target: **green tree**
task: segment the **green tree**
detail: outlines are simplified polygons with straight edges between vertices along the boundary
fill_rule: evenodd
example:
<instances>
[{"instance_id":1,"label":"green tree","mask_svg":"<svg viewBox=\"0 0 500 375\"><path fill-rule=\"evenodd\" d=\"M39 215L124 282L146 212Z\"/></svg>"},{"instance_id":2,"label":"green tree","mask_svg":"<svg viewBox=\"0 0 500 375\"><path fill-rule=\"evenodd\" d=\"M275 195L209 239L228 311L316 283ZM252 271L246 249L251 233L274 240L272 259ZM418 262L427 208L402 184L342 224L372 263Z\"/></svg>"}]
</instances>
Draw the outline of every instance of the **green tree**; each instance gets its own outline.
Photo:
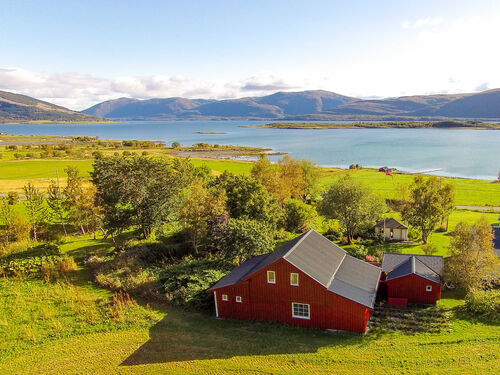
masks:
<instances>
[{"instance_id":1,"label":"green tree","mask_svg":"<svg viewBox=\"0 0 500 375\"><path fill-rule=\"evenodd\" d=\"M482 218L472 225L461 222L454 229L450 247L451 255L446 263L446 279L458 285L467 291L471 291L475 289L487 287L493 283L500 281L500 276L498 272L500 265L499 260L493 249L493 231L491 226L483 216Z\"/></svg>"},{"instance_id":2,"label":"green tree","mask_svg":"<svg viewBox=\"0 0 500 375\"><path fill-rule=\"evenodd\" d=\"M272 251L275 243L273 229L265 223L260 222L256 220L246 219L230 219L226 225L219 227L220 233L216 236L218 243L217 245L221 250L222 255L227 259L234 260L239 266L246 260L254 256L264 254Z\"/></svg>"},{"instance_id":3,"label":"green tree","mask_svg":"<svg viewBox=\"0 0 500 375\"><path fill-rule=\"evenodd\" d=\"M294 232L304 232L310 229L315 222L317 218L317 213L315 208L307 204L300 200L296 199L291 199L286 202L285 207L285 227L287 231Z\"/></svg>"},{"instance_id":4,"label":"green tree","mask_svg":"<svg viewBox=\"0 0 500 375\"><path fill-rule=\"evenodd\" d=\"M384 207L380 198L372 193L369 189L360 182L352 179L348 174L333 183L329 190L325 193L319 207L321 212L328 218L337 219L345 229L348 242L350 244L356 231L365 225L371 224L381 216L384 211Z\"/></svg>"},{"instance_id":5,"label":"green tree","mask_svg":"<svg viewBox=\"0 0 500 375\"><path fill-rule=\"evenodd\" d=\"M144 238L148 238L154 229L159 227L171 219L179 205L179 192L192 181L192 165L186 170L186 162L180 161L171 161L140 156L134 156L129 158L111 157L105 157L95 160L93 165L92 180L97 189L96 197L98 205L103 206L104 220L104 226L111 235L131 227L137 227L141 232Z\"/></svg>"},{"instance_id":6,"label":"green tree","mask_svg":"<svg viewBox=\"0 0 500 375\"><path fill-rule=\"evenodd\" d=\"M201 242L207 234L209 220L224 213L226 208L226 200L225 191L217 191L214 189L208 189L200 180L195 180L186 193L179 211L179 220L181 224L188 233L189 240L195 253L198 253L198 249Z\"/></svg>"},{"instance_id":7,"label":"green tree","mask_svg":"<svg viewBox=\"0 0 500 375\"><path fill-rule=\"evenodd\" d=\"M45 220L47 209L46 211L45 199L42 193L34 186L30 183L29 183L23 187L25 198L24 203L27 209L28 220L31 226L31 231L32 239L36 241L37 239L37 232L40 225Z\"/></svg>"},{"instance_id":8,"label":"green tree","mask_svg":"<svg viewBox=\"0 0 500 375\"><path fill-rule=\"evenodd\" d=\"M408 221L409 224L418 228L421 231L423 243L427 243L429 235L434 229L438 223L449 216L454 207L454 197L453 188L446 182L442 182L438 177L431 177L425 178L422 176L417 176L410 187L409 198L407 203L403 206L402 213L403 219Z\"/></svg>"},{"instance_id":9,"label":"green tree","mask_svg":"<svg viewBox=\"0 0 500 375\"><path fill-rule=\"evenodd\" d=\"M48 187L47 192L47 203L50 209L49 214L54 222L62 225L65 235L67 236L66 224L67 220L67 212L65 209L64 198L61 192L58 182L51 180Z\"/></svg>"},{"instance_id":10,"label":"green tree","mask_svg":"<svg viewBox=\"0 0 500 375\"><path fill-rule=\"evenodd\" d=\"M250 176L242 175L235 175L226 171L215 179L211 185L218 188L225 190L227 198L227 208L229 213L232 218L247 218L262 221L270 224L275 225L281 220L283 214L282 210L277 201L266 189L260 182Z\"/></svg>"}]
</instances>

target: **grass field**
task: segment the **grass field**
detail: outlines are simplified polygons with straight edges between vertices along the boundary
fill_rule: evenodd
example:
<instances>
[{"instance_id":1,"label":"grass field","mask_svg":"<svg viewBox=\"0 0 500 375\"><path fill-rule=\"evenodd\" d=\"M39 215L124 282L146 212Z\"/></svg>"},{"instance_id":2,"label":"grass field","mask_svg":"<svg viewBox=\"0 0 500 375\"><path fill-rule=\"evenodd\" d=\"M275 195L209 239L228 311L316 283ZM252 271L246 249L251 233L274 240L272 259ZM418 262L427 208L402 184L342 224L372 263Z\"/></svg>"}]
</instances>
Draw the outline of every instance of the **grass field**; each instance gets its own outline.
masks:
<instances>
[{"instance_id":1,"label":"grass field","mask_svg":"<svg viewBox=\"0 0 500 375\"><path fill-rule=\"evenodd\" d=\"M23 186L30 181L40 188L47 188L48 180L56 177L57 169L61 178L65 178L64 169L69 165L77 166L83 176L87 176L92 167L92 160L70 160L66 159L50 160L27 160L17 161L0 159L0 193L5 193L9 191L21 191ZM456 205L485 206L500 206L500 183L492 183L491 181L455 178L444 178L455 187ZM349 173L352 177L361 181L379 194L384 195L386 174L373 170L365 169L359 170L323 169L320 184L321 188L325 189L336 179L341 175ZM194 165L206 165L217 174L227 170L233 173L240 174L244 173L249 174L253 164L248 162L208 159L191 159ZM414 177L410 175L403 175L395 174L393 183L390 177L387 177L387 195L389 199L398 197L398 186L404 184L410 184Z\"/></svg>"},{"instance_id":2,"label":"grass field","mask_svg":"<svg viewBox=\"0 0 500 375\"><path fill-rule=\"evenodd\" d=\"M406 334L402 332L378 331L364 335L352 334L335 334L268 323L245 322L215 319L212 313L200 313L181 310L163 305L139 303L125 313L125 317L119 320L112 318L107 310L112 304L112 294L91 284L87 269L81 268L69 277L71 283L49 283L39 280L0 279L0 371L1 375L16 374L246 374L289 374L374 373L399 374L403 373L490 374L496 373L500 367L500 326L474 320L462 314L456 307L464 302L446 294L439 304L450 316L449 327L439 333ZM75 238L62 246L63 250L81 259L96 247L108 247L107 241Z\"/></svg>"}]
</instances>

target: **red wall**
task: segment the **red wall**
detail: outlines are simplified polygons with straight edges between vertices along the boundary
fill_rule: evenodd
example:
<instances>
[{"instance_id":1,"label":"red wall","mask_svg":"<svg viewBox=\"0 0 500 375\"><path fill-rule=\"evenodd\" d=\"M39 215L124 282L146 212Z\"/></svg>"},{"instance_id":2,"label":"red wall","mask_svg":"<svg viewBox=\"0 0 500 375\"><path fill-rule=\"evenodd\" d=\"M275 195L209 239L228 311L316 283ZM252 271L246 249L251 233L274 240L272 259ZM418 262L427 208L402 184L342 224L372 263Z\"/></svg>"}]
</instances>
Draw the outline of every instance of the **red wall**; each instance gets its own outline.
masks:
<instances>
[{"instance_id":1,"label":"red wall","mask_svg":"<svg viewBox=\"0 0 500 375\"><path fill-rule=\"evenodd\" d=\"M441 288L440 284L421 277L415 274L411 274L403 277L387 281L386 282L388 294L388 297L401 298L407 298L409 303L428 304L436 304L436 301L441 298ZM432 291L427 293L426 289L426 285L432 285Z\"/></svg>"},{"instance_id":2,"label":"red wall","mask_svg":"<svg viewBox=\"0 0 500 375\"><path fill-rule=\"evenodd\" d=\"M323 286L283 259L279 260L253 275L247 280L233 286L217 289L217 301L219 317L227 318L246 319L269 320L294 325L324 329L334 329L365 332L371 309L350 300L327 291ZM292 302L310 304L310 319L292 318ZM290 286L290 272L299 273L299 286ZM267 284L267 270L275 271L276 277L276 284ZM235 302L235 296L242 296L242 303ZM222 301L222 294L227 294L229 301Z\"/></svg>"}]
</instances>

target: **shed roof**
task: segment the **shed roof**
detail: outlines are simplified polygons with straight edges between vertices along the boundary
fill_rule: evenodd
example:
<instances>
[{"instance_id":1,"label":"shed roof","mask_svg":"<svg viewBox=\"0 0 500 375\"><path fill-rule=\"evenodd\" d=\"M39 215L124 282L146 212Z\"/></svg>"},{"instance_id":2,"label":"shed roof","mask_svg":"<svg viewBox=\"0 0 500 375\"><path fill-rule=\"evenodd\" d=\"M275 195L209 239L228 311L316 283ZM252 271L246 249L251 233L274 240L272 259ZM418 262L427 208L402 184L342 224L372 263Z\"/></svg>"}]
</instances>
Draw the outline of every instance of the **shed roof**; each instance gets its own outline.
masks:
<instances>
[{"instance_id":1,"label":"shed roof","mask_svg":"<svg viewBox=\"0 0 500 375\"><path fill-rule=\"evenodd\" d=\"M209 291L238 283L277 260L282 258L293 265L325 287L329 291L368 307L373 308L375 298L381 271L381 269L348 255L344 250L314 230L310 231L285 244L275 252L250 259L242 264L212 287Z\"/></svg>"},{"instance_id":2,"label":"shed roof","mask_svg":"<svg viewBox=\"0 0 500 375\"><path fill-rule=\"evenodd\" d=\"M393 218L387 218L378 222L375 226L376 227L384 227L384 221L385 219L385 226L386 228L403 229L409 229L407 228L409 227L404 224Z\"/></svg>"},{"instance_id":3,"label":"shed roof","mask_svg":"<svg viewBox=\"0 0 500 375\"><path fill-rule=\"evenodd\" d=\"M412 255L405 261L398 265L398 266L388 273L386 280L387 281L403 277L409 275L414 274L434 282L438 283L440 282L440 278L439 274L430 268L420 260L416 256Z\"/></svg>"},{"instance_id":4,"label":"shed roof","mask_svg":"<svg viewBox=\"0 0 500 375\"><path fill-rule=\"evenodd\" d=\"M443 274L444 260L443 256L423 255L412 254L390 253L384 253L382 263L382 272L388 273L392 271L402 263L406 261L413 256L440 276Z\"/></svg>"}]
</instances>

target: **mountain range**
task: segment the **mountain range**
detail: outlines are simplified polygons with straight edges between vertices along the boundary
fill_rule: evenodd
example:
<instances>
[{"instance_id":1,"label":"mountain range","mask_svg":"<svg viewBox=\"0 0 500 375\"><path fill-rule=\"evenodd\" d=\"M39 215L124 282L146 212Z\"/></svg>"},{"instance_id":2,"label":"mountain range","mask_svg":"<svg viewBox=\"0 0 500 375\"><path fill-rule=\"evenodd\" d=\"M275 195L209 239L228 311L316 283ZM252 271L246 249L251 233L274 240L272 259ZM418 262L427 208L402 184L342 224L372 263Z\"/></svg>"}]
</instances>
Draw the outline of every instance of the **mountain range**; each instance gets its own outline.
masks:
<instances>
[{"instance_id":1,"label":"mountain range","mask_svg":"<svg viewBox=\"0 0 500 375\"><path fill-rule=\"evenodd\" d=\"M86 114L116 120L217 120L255 119L262 120L387 120L461 118L466 119L500 119L500 88L477 93L405 96L394 98L367 100L346 96L327 91L319 90L296 92L278 92L268 96L221 100L191 99L176 97L171 98L142 100L130 98L123 98L102 102L82 111Z\"/></svg>"},{"instance_id":2,"label":"mountain range","mask_svg":"<svg viewBox=\"0 0 500 375\"><path fill-rule=\"evenodd\" d=\"M244 119L267 120L320 120L324 121L333 120L418 120L463 119L492 120L500 119L500 88L476 93L404 96L395 98L375 99L366 100L342 95L333 92L318 90L295 92L279 92L266 96L224 100L206 99L190 99L177 97L161 99L151 99L143 100L131 98L120 98L99 103L81 112L75 111L23 95L0 91L0 122L98 122L104 119L117 120L240 120Z\"/></svg>"},{"instance_id":3,"label":"mountain range","mask_svg":"<svg viewBox=\"0 0 500 375\"><path fill-rule=\"evenodd\" d=\"M102 120L91 115L75 111L27 96L4 91L0 91L0 123L12 122L16 123L21 122L97 122Z\"/></svg>"}]
</instances>

